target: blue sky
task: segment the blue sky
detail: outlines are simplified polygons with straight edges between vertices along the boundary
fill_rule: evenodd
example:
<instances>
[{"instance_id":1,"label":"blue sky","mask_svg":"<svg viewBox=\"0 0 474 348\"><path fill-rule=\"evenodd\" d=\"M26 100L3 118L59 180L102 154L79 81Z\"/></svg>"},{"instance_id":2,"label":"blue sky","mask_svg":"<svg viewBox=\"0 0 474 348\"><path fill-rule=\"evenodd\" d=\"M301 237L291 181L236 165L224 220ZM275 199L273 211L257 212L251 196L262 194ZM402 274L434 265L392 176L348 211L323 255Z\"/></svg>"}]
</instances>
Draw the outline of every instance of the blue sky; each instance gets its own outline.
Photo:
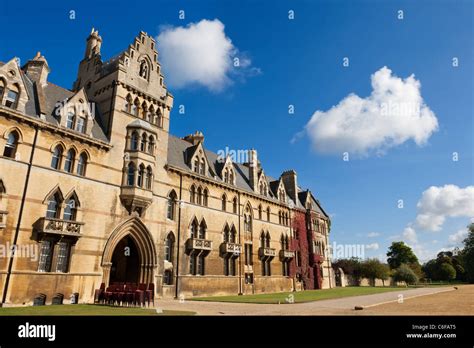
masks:
<instances>
[{"instance_id":1,"label":"blue sky","mask_svg":"<svg viewBox=\"0 0 474 348\"><path fill-rule=\"evenodd\" d=\"M221 1L170 1L137 2L105 1L95 4L93 12L79 1L41 3L32 7L28 2L17 3L7 2L0 19L10 24L4 27L12 29L2 37L0 60L5 61L16 55L24 62L40 50L46 57L52 70L50 81L70 89L84 52L85 38L94 26L103 38L102 57L107 59L125 49L141 29L154 36L206 20L222 22L225 38L231 40L233 50L229 56L241 58L247 66L225 70L226 83L215 89L201 82L169 87L175 98L175 109L172 113L171 133L181 136L199 129L205 133L205 145L211 150L256 148L267 174L278 177L283 170L295 168L300 185L310 188L332 216L332 241L343 243L378 244L378 249L366 249L366 256L383 256L392 240L405 240L414 246L420 258L425 259L443 248L454 245L473 215L472 187L474 174L473 141L473 4L469 1ZM438 127L425 132L423 145L419 147L411 136L380 154L375 150L357 155L350 140L344 143L351 157L344 162L341 151L318 151L318 146L328 139L319 139L315 150L311 134L303 129L318 109L329 123L335 115L327 111L353 93L365 99L372 93L371 76L385 66L391 70L391 78L406 78L412 75L421 85L419 92L424 103L436 119ZM441 224L419 224L421 212L433 220L445 217ZM333 138L327 147L339 150L342 138ZM416 208L424 193L431 186L437 187L424 195L425 200ZM187 113L179 115L177 105L184 105ZM179 10L185 10L185 20L178 19ZM295 105L295 114L288 114L289 104ZM343 67L343 57L349 58L349 67ZM452 152L457 152L460 160L452 161ZM165 84L170 73L164 64ZM288 10L294 10L294 20L288 18ZM453 57L457 57L460 65L453 67ZM403 11L403 21L397 18L399 9ZM71 9L75 12L75 19L69 19ZM299 133L303 135L294 142L290 141ZM378 233L377 237L367 237L369 233ZM401 198L403 209L396 207ZM405 232L410 225L414 232Z\"/></svg>"}]
</instances>

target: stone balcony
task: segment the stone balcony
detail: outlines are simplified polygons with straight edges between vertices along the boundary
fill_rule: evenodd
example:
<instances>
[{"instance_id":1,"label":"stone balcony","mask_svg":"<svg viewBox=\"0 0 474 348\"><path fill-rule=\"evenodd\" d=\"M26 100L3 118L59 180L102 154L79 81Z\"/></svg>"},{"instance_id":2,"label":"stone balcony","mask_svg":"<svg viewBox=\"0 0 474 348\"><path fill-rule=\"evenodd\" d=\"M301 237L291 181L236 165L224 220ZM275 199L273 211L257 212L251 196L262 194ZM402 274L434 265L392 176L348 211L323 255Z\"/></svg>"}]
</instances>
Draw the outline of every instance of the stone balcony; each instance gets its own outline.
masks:
<instances>
[{"instance_id":1,"label":"stone balcony","mask_svg":"<svg viewBox=\"0 0 474 348\"><path fill-rule=\"evenodd\" d=\"M2 229L6 227L6 221L8 213L9 212L0 210L0 229Z\"/></svg>"},{"instance_id":2,"label":"stone balcony","mask_svg":"<svg viewBox=\"0 0 474 348\"><path fill-rule=\"evenodd\" d=\"M153 191L134 186L122 186L121 189L120 198L122 202L130 213L137 211L140 216L152 202L153 196Z\"/></svg>"},{"instance_id":3,"label":"stone balcony","mask_svg":"<svg viewBox=\"0 0 474 348\"><path fill-rule=\"evenodd\" d=\"M286 250L280 250L279 255L280 260L289 260L294 258L295 257L295 253L294 251Z\"/></svg>"},{"instance_id":4,"label":"stone balcony","mask_svg":"<svg viewBox=\"0 0 474 348\"><path fill-rule=\"evenodd\" d=\"M220 245L220 253L223 254L232 254L237 255L241 254L242 250L242 248L241 244L225 242Z\"/></svg>"},{"instance_id":5,"label":"stone balcony","mask_svg":"<svg viewBox=\"0 0 474 348\"><path fill-rule=\"evenodd\" d=\"M81 231L83 224L85 223L81 222L44 217L39 220L36 228L38 232L43 233L62 235L66 236L81 237Z\"/></svg>"},{"instance_id":6,"label":"stone balcony","mask_svg":"<svg viewBox=\"0 0 474 348\"><path fill-rule=\"evenodd\" d=\"M212 241L210 240L195 238L189 238L186 242L185 246L187 251L191 251L204 252L209 253L212 249Z\"/></svg>"},{"instance_id":7,"label":"stone balcony","mask_svg":"<svg viewBox=\"0 0 474 348\"><path fill-rule=\"evenodd\" d=\"M261 247L260 247L258 251L259 258L263 258L274 257L276 256L276 250L275 248Z\"/></svg>"}]
</instances>

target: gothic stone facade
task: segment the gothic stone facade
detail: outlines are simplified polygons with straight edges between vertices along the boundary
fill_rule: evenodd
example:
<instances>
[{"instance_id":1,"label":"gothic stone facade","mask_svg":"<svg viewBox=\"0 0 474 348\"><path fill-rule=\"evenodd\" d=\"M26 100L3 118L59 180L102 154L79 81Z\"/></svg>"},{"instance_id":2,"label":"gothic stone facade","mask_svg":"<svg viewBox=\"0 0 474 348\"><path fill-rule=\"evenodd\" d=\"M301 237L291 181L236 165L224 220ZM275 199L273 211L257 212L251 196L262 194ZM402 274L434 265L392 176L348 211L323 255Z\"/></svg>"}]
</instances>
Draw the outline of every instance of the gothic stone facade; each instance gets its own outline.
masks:
<instances>
[{"instance_id":1,"label":"gothic stone facade","mask_svg":"<svg viewBox=\"0 0 474 348\"><path fill-rule=\"evenodd\" d=\"M47 81L50 70L46 59L39 53L21 68L16 58L0 65L0 249L0 290L4 304L31 303L36 294L45 293L49 302L54 293L70 294L78 292L81 302L92 302L95 288L116 281L155 284L156 297L169 297L259 293L331 287L331 267L328 251L329 218L311 192L298 186L295 170L286 171L277 180L265 174L255 150L250 150L248 163L236 163L204 148L204 136L200 132L181 138L168 134L173 97L165 86L154 39L142 31L120 55L104 62L101 58L102 37L93 29L86 42L85 55L79 65L77 78L71 91ZM318 270L312 284L305 284L301 274L299 249L291 250L298 233L309 238L306 251L314 262L307 266ZM295 213L307 215L306 231L297 231L292 226ZM16 245L16 253L9 252L12 245Z\"/></svg>"}]
</instances>

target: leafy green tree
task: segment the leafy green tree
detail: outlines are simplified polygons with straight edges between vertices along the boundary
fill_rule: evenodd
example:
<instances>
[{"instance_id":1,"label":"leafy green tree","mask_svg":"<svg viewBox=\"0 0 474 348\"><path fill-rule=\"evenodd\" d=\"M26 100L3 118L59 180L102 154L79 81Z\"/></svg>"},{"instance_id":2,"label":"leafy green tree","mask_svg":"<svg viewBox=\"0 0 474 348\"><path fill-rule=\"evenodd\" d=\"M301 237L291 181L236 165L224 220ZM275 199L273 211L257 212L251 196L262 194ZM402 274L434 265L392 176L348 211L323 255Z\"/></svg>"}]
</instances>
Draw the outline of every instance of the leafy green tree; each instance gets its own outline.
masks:
<instances>
[{"instance_id":1,"label":"leafy green tree","mask_svg":"<svg viewBox=\"0 0 474 348\"><path fill-rule=\"evenodd\" d=\"M449 263L445 262L439 266L439 274L440 280L447 281L448 281L452 280L456 278L456 272L455 268Z\"/></svg>"},{"instance_id":2,"label":"leafy green tree","mask_svg":"<svg viewBox=\"0 0 474 348\"><path fill-rule=\"evenodd\" d=\"M418 259L410 247L406 245L403 241L398 242L393 242L389 249L387 253L387 260L389 265L391 269L395 269L399 268L403 264L413 264L411 263L419 264Z\"/></svg>"},{"instance_id":3,"label":"leafy green tree","mask_svg":"<svg viewBox=\"0 0 474 348\"><path fill-rule=\"evenodd\" d=\"M351 275L357 284L359 284L362 277L362 263L360 259L355 257L351 257L353 258L345 259L340 259L332 263L333 267L336 268L342 268L342 269L346 275L347 274Z\"/></svg>"},{"instance_id":4,"label":"leafy green tree","mask_svg":"<svg viewBox=\"0 0 474 348\"><path fill-rule=\"evenodd\" d=\"M407 283L408 284L415 284L418 282L418 278L414 272L409 266L405 264L401 264L393 273L393 280L398 282L399 281L403 281Z\"/></svg>"},{"instance_id":5,"label":"leafy green tree","mask_svg":"<svg viewBox=\"0 0 474 348\"><path fill-rule=\"evenodd\" d=\"M373 286L375 286L375 280L380 278L383 282L389 278L390 270L388 266L377 259L366 259L362 264L362 275L367 278L371 280Z\"/></svg>"},{"instance_id":6,"label":"leafy green tree","mask_svg":"<svg viewBox=\"0 0 474 348\"><path fill-rule=\"evenodd\" d=\"M469 230L467 238L463 241L464 245L464 248L462 252L463 266L466 273L466 278L470 283L474 283L474 223L471 223L468 227Z\"/></svg>"}]
</instances>

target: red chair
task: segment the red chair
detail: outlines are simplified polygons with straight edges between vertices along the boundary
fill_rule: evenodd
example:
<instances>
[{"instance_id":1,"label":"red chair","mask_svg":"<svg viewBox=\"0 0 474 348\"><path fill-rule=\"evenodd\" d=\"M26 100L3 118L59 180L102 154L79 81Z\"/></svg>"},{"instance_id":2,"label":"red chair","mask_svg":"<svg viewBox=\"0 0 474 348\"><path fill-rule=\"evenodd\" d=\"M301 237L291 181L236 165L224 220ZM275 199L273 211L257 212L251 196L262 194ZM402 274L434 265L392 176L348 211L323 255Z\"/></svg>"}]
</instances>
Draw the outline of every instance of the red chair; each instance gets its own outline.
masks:
<instances>
[{"instance_id":1,"label":"red chair","mask_svg":"<svg viewBox=\"0 0 474 348\"><path fill-rule=\"evenodd\" d=\"M151 301L154 306L154 283L149 283L146 292L146 299L149 307Z\"/></svg>"},{"instance_id":2,"label":"red chair","mask_svg":"<svg viewBox=\"0 0 474 348\"><path fill-rule=\"evenodd\" d=\"M100 303L104 300L105 284L106 283L101 283L100 288L95 290L94 295L94 303Z\"/></svg>"}]
</instances>

